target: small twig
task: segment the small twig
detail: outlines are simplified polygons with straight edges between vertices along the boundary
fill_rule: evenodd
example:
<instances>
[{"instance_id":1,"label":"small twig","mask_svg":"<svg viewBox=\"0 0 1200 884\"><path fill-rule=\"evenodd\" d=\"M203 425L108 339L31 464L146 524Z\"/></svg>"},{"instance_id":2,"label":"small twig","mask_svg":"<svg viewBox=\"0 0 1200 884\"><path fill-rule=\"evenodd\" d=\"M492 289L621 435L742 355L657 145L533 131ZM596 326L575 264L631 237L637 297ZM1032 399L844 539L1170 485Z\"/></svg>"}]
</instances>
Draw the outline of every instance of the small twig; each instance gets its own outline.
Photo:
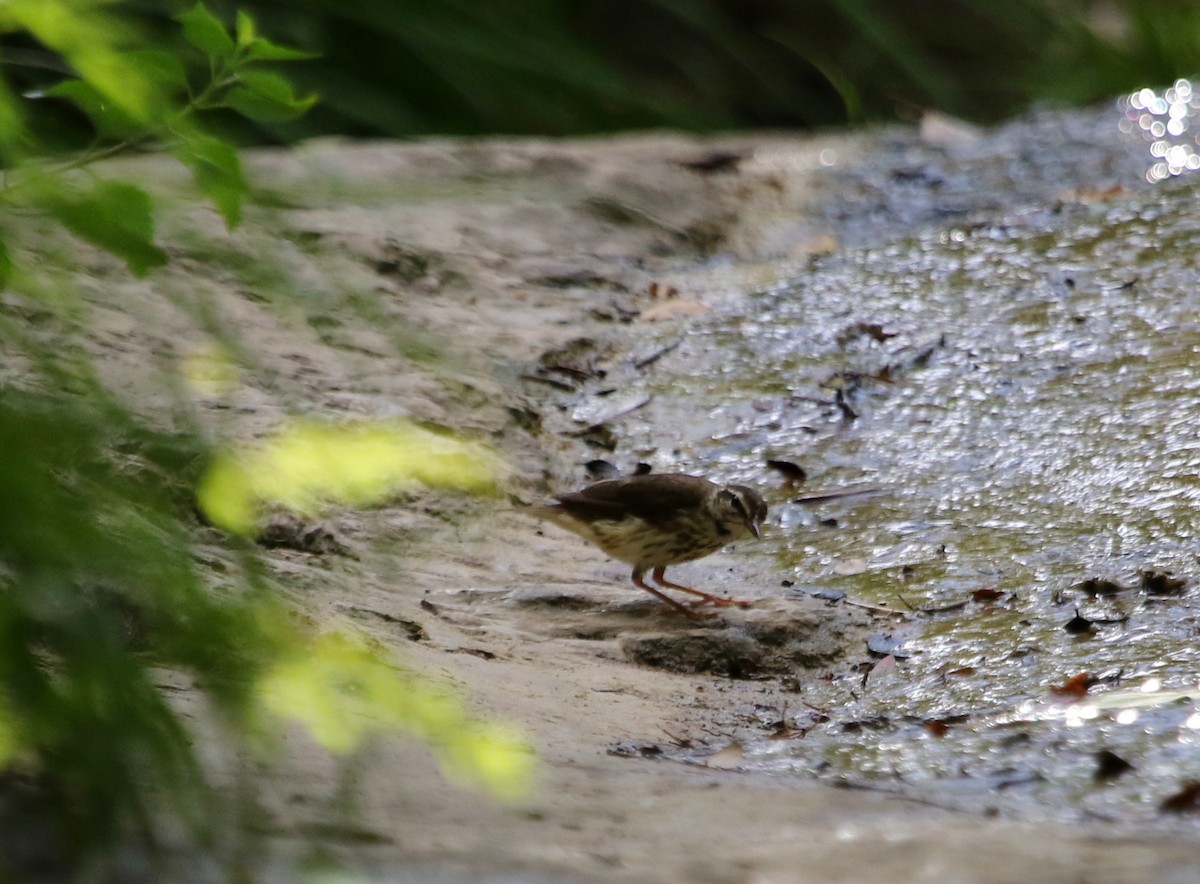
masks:
<instances>
[{"instance_id":1,"label":"small twig","mask_svg":"<svg viewBox=\"0 0 1200 884\"><path fill-rule=\"evenodd\" d=\"M885 614L891 616L897 616L906 619L911 619L911 614L895 609L872 605L847 599L843 599L841 603L867 610L876 613Z\"/></svg>"},{"instance_id":2,"label":"small twig","mask_svg":"<svg viewBox=\"0 0 1200 884\"><path fill-rule=\"evenodd\" d=\"M689 739L679 737L673 734L664 727L660 725L660 729L674 744L680 748L690 748L694 743Z\"/></svg>"},{"instance_id":3,"label":"small twig","mask_svg":"<svg viewBox=\"0 0 1200 884\"><path fill-rule=\"evenodd\" d=\"M861 486L851 488L809 493L793 499L792 503L806 504L855 496L883 493L886 489L876 486Z\"/></svg>"},{"instance_id":4,"label":"small twig","mask_svg":"<svg viewBox=\"0 0 1200 884\"><path fill-rule=\"evenodd\" d=\"M633 362L634 369L642 370L679 347L683 341L682 335L681 337L655 351L647 356Z\"/></svg>"},{"instance_id":5,"label":"small twig","mask_svg":"<svg viewBox=\"0 0 1200 884\"><path fill-rule=\"evenodd\" d=\"M530 381L544 383L562 391L570 392L574 392L576 388L572 385L566 382L550 377L524 373L519 376L520 379Z\"/></svg>"}]
</instances>

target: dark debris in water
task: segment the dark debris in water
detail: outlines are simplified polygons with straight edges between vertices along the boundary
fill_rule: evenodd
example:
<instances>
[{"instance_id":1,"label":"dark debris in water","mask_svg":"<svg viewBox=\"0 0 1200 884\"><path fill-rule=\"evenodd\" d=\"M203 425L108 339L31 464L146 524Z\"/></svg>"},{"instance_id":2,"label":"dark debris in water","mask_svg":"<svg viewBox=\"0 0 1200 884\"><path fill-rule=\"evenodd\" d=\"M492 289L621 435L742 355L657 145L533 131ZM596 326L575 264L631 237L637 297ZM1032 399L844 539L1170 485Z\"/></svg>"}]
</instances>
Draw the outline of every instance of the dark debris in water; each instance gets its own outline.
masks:
<instances>
[{"instance_id":1,"label":"dark debris in water","mask_svg":"<svg viewBox=\"0 0 1200 884\"><path fill-rule=\"evenodd\" d=\"M1012 595L990 587L985 587L973 591L971 597L972 601L979 603L990 603L999 601Z\"/></svg>"},{"instance_id":2,"label":"dark debris in water","mask_svg":"<svg viewBox=\"0 0 1200 884\"><path fill-rule=\"evenodd\" d=\"M1114 580L1092 577L1081 581L1076 587L1089 597L1114 595L1128 591L1130 587L1121 584Z\"/></svg>"},{"instance_id":3,"label":"dark debris in water","mask_svg":"<svg viewBox=\"0 0 1200 884\"><path fill-rule=\"evenodd\" d=\"M1180 595L1185 591L1188 581L1184 578L1175 576L1169 572L1157 570L1144 570L1140 572L1141 586L1149 595Z\"/></svg>"},{"instance_id":4,"label":"dark debris in water","mask_svg":"<svg viewBox=\"0 0 1200 884\"><path fill-rule=\"evenodd\" d=\"M1186 783L1176 792L1161 801L1159 806L1161 811L1172 813L1194 813L1200 810L1200 780L1194 780Z\"/></svg>"},{"instance_id":5,"label":"dark debris in water","mask_svg":"<svg viewBox=\"0 0 1200 884\"><path fill-rule=\"evenodd\" d=\"M1081 635L1095 633L1095 628L1094 621L1082 616L1076 607L1074 615L1068 622L1063 625L1063 629L1067 632L1074 635Z\"/></svg>"},{"instance_id":6,"label":"dark debris in water","mask_svg":"<svg viewBox=\"0 0 1200 884\"><path fill-rule=\"evenodd\" d=\"M796 484L804 482L807 477L806 471L799 465L791 461L779 459L767 459L766 466L778 473L785 479L790 487Z\"/></svg>"},{"instance_id":7,"label":"dark debris in water","mask_svg":"<svg viewBox=\"0 0 1200 884\"><path fill-rule=\"evenodd\" d=\"M588 481L600 481L619 477L622 473L615 465L608 461L603 459L594 459L583 464Z\"/></svg>"},{"instance_id":8,"label":"dark debris in water","mask_svg":"<svg viewBox=\"0 0 1200 884\"><path fill-rule=\"evenodd\" d=\"M626 475L635 476L648 475L652 470L652 466L644 462L638 462L632 471L625 473L613 463L603 459L593 459L583 464L587 481L592 482L622 477Z\"/></svg>"},{"instance_id":9,"label":"dark debris in water","mask_svg":"<svg viewBox=\"0 0 1200 884\"><path fill-rule=\"evenodd\" d=\"M1112 751L1106 749L1096 752L1097 766L1094 773L1094 779L1101 781L1107 781L1115 779L1125 773L1134 769L1134 765Z\"/></svg>"}]
</instances>

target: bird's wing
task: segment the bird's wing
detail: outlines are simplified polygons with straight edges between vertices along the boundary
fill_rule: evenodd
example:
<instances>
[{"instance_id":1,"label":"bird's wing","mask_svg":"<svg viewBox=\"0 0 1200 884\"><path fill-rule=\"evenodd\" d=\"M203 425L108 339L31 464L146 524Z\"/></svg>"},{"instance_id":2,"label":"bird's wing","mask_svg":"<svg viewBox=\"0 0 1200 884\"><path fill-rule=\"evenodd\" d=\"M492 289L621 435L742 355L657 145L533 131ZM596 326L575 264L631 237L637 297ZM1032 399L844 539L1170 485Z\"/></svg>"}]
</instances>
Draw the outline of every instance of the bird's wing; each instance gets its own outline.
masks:
<instances>
[{"instance_id":1,"label":"bird's wing","mask_svg":"<svg viewBox=\"0 0 1200 884\"><path fill-rule=\"evenodd\" d=\"M698 506L711 483L702 478L679 474L653 474L598 482L584 489L555 497L561 506L576 517L588 519L619 519L626 515L630 515L651 520L660 519L678 510Z\"/></svg>"}]
</instances>

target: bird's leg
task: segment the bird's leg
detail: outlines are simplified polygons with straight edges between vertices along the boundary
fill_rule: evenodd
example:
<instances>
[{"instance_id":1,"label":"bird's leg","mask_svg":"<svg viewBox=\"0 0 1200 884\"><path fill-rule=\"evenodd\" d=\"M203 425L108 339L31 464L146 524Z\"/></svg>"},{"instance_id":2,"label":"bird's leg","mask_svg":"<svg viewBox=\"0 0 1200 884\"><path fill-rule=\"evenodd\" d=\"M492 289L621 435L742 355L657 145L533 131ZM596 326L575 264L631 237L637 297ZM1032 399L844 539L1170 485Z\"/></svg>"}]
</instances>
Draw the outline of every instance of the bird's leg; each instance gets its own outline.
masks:
<instances>
[{"instance_id":1,"label":"bird's leg","mask_svg":"<svg viewBox=\"0 0 1200 884\"><path fill-rule=\"evenodd\" d=\"M684 592L699 596L702 600L699 604L711 604L722 607L734 606L743 607L749 607L751 603L747 601L720 597L692 588L665 580L665 566L661 566L654 569L652 575L655 581L662 587Z\"/></svg>"},{"instance_id":2,"label":"bird's leg","mask_svg":"<svg viewBox=\"0 0 1200 884\"><path fill-rule=\"evenodd\" d=\"M716 614L702 614L697 612L653 588L644 581L642 568L634 568L631 580L635 585L651 594L671 607L672 610L667 613L680 614L694 620L712 619ZM656 581L658 578L658 571L655 571Z\"/></svg>"}]
</instances>

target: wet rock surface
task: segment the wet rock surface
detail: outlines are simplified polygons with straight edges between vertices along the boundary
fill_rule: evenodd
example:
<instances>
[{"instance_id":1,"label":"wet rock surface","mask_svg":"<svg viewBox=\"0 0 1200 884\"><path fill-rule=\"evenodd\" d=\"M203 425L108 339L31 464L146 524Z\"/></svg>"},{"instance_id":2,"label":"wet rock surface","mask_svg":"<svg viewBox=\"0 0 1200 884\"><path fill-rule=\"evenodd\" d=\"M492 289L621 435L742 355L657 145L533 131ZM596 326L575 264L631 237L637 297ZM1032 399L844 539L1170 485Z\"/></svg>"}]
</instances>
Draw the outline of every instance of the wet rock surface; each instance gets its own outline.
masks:
<instances>
[{"instance_id":1,"label":"wet rock surface","mask_svg":"<svg viewBox=\"0 0 1200 884\"><path fill-rule=\"evenodd\" d=\"M621 643L622 652L630 662L671 672L714 675L737 679L758 679L774 676L802 677L832 664L845 654L842 632L816 616L798 616L778 602L774 611L725 611L718 620L699 628L680 628L658 634L626 637Z\"/></svg>"},{"instance_id":2,"label":"wet rock surface","mask_svg":"<svg viewBox=\"0 0 1200 884\"><path fill-rule=\"evenodd\" d=\"M421 746L397 739L372 747L348 775L298 732L255 777L264 870L286 881L313 851L365 876L572 881L951 880L1187 881L1199 875L1188 807L1190 693L1194 560L1187 500L1162 477L1194 475L1183 428L1195 426L1192 184L1148 187L1144 144L1120 137L1109 110L1039 114L948 147L903 128L852 136L688 138L661 134L579 142L489 141L351 145L325 142L249 158L263 202L232 237L207 212L180 207L162 225L175 261L144 285L88 253L79 286L95 320L82 336L107 383L138 410L167 425L176 418L176 385L144 369L150 357L183 360L210 342L210 321L256 356L231 391L193 398L191 419L227 438L255 438L295 413L347 419L403 416L488 439L507 460L506 500L470 500L418 491L372 511L331 513L318 524L282 520L267 534L266 565L278 589L313 623L351 624L433 679L462 691L479 713L520 725L542 760L534 794L511 805L493 804L447 781ZM627 567L521 512L521 505L586 482L600 459L619 472L684 470L761 487L772 512L765 538L672 570L672 576L752 602L695 625L629 585ZM1142 711L1137 733L1117 723L1150 677L1168 682L1161 711ZM1138 571L1169 576L1111 595L1073 588L1096 576L1135 587ZM128 163L146 183L183 187L170 167L143 159ZM1100 750L1133 765L1094 792ZM692 162L720 152L739 156L722 174L700 174ZM1061 629L1076 606L1097 627L1080 640ZM1109 461L1084 443L1096 430L1129 456ZM219 574L225 553L199 533L200 556ZM868 485L876 495L822 498L818 492ZM221 781L235 783L245 767L215 759ZM1135 483L1130 463L1160 465ZM206 298L205 319L181 296ZM29 309L8 294L2 309Z\"/></svg>"}]
</instances>

